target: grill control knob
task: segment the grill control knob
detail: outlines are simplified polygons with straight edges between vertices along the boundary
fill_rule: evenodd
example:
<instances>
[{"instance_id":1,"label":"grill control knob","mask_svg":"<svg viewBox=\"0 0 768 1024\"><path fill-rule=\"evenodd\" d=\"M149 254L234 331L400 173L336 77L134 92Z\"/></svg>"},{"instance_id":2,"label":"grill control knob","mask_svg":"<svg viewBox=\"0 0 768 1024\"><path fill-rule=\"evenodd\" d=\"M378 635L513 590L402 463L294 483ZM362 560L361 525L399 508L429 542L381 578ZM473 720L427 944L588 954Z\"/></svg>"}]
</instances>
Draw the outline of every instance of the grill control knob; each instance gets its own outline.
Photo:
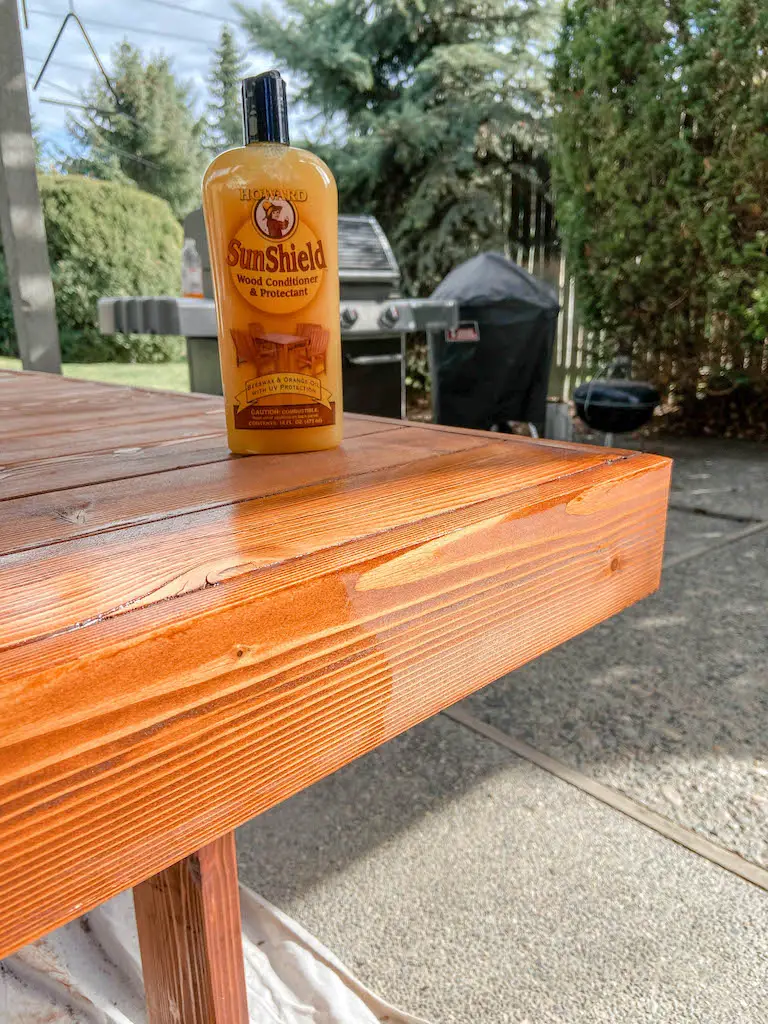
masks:
<instances>
[{"instance_id":1,"label":"grill control knob","mask_svg":"<svg viewBox=\"0 0 768 1024\"><path fill-rule=\"evenodd\" d=\"M340 320L342 328L348 329L354 326L359 317L359 313L354 308L348 307L343 307L340 312Z\"/></svg>"},{"instance_id":2,"label":"grill control knob","mask_svg":"<svg viewBox=\"0 0 768 1024\"><path fill-rule=\"evenodd\" d=\"M391 328L395 326L400 317L400 311L396 305L390 305L383 310L379 318L379 325L383 328Z\"/></svg>"}]
</instances>

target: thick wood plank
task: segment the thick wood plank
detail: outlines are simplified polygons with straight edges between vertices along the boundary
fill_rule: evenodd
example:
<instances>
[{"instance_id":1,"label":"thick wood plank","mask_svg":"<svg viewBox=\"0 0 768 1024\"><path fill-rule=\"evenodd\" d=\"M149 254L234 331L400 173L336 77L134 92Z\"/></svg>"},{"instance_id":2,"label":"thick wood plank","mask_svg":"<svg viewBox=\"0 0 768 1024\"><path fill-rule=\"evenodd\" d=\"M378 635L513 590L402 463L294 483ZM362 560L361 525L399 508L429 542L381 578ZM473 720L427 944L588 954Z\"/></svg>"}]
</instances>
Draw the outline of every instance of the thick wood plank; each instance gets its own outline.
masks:
<instances>
[{"instance_id":1,"label":"thick wood plank","mask_svg":"<svg viewBox=\"0 0 768 1024\"><path fill-rule=\"evenodd\" d=\"M90 431L59 434L54 432L48 434L6 438L2 442L2 466L8 467L29 462L88 453L99 453L120 451L126 448L153 442L205 436L221 433L221 411L217 408L206 408L196 415L155 421L134 423L128 428L120 423L96 427Z\"/></svg>"},{"instance_id":2,"label":"thick wood plank","mask_svg":"<svg viewBox=\"0 0 768 1024\"><path fill-rule=\"evenodd\" d=\"M189 413L194 406L214 404L222 400L214 396L185 392L170 392L157 389L129 387L92 381L58 377L49 374L50 381L35 380L32 387L28 380L0 380L0 415L26 415L44 411L55 406L64 412L77 405L89 404L106 405L114 404L124 397L129 401L140 396L173 405Z\"/></svg>"},{"instance_id":3,"label":"thick wood plank","mask_svg":"<svg viewBox=\"0 0 768 1024\"><path fill-rule=\"evenodd\" d=\"M0 402L6 400L16 403L25 403L31 400L31 396L58 394L67 398L93 390L93 382L85 380L67 378L54 374L32 373L28 371L4 371L0 377Z\"/></svg>"},{"instance_id":4,"label":"thick wood plank","mask_svg":"<svg viewBox=\"0 0 768 1024\"><path fill-rule=\"evenodd\" d=\"M52 433L68 435L105 428L119 429L124 432L132 430L135 424L177 419L182 415L186 417L190 411L187 405L181 413L176 403L169 405L156 398L138 395L104 405L87 400L80 400L69 408L46 411L46 406L20 410L0 410L0 450L5 451L5 444L17 439L31 438ZM209 410L220 416L218 403L203 403L196 407L198 415Z\"/></svg>"},{"instance_id":5,"label":"thick wood plank","mask_svg":"<svg viewBox=\"0 0 768 1024\"><path fill-rule=\"evenodd\" d=\"M430 516L398 529L386 530L365 538L362 545L341 545L321 550L297 560L278 561L255 571L229 577L215 587L204 587L186 594L184 601L162 601L156 604L141 605L128 615L105 616L76 630L52 635L0 651L0 678L9 682L44 671L55 671L75 660L106 656L125 645L143 643L167 627L173 630L191 628L202 618L222 612L232 604L239 606L267 597L279 590L354 568L362 558L377 558L395 555L400 551L436 540L458 527L480 523L502 509L509 519L532 517L554 505L568 503L582 494L617 487L639 475L664 468L665 460L650 456L633 456L616 464L603 465L531 488L454 509L443 515ZM75 700L75 690L69 690L66 699Z\"/></svg>"},{"instance_id":6,"label":"thick wood plank","mask_svg":"<svg viewBox=\"0 0 768 1024\"><path fill-rule=\"evenodd\" d=\"M565 454L521 444L513 453L507 445L492 442L486 446L424 460L383 472L348 477L325 484L181 516L168 517L142 525L0 557L0 591L6 599L0 611L0 649L184 594L272 565L281 566L289 579L302 570L294 560L356 541L370 540L374 535L510 493L510 472L514 472L514 491L583 471L585 466L606 464L602 450ZM258 472L261 460L248 462L245 470ZM632 456L619 456L620 461L631 461Z\"/></svg>"},{"instance_id":7,"label":"thick wood plank","mask_svg":"<svg viewBox=\"0 0 768 1024\"><path fill-rule=\"evenodd\" d=\"M128 434L125 447L104 453L71 455L63 457L44 458L15 466L0 466L0 502L22 496L32 496L106 481L127 480L166 470L231 459L226 442L226 432L222 430L202 437L162 441L139 445L132 445Z\"/></svg>"},{"instance_id":8,"label":"thick wood plank","mask_svg":"<svg viewBox=\"0 0 768 1024\"><path fill-rule=\"evenodd\" d=\"M389 429L348 438L339 449L286 456L263 456L256 460L235 458L155 473L142 480L140 487L126 486L124 478L90 486L70 488L0 502L0 555L113 529L243 501L408 464L436 455L484 446L488 439L482 435L462 436L407 429L398 424Z\"/></svg>"},{"instance_id":9,"label":"thick wood plank","mask_svg":"<svg viewBox=\"0 0 768 1024\"><path fill-rule=\"evenodd\" d=\"M172 393L139 388L125 387L116 392L113 387L103 387L93 382L76 382L61 380L52 387L27 387L25 380L13 386L0 386L0 418L10 414L31 419L41 416L66 415L77 410L84 412L95 410L114 410L116 405L132 406L137 403L151 403L162 406L191 410L190 399L194 399L196 404L215 404L221 401L214 396L193 395L188 393Z\"/></svg>"},{"instance_id":10,"label":"thick wood plank","mask_svg":"<svg viewBox=\"0 0 768 1024\"><path fill-rule=\"evenodd\" d=\"M0 501L111 481L127 480L165 471L233 459L226 445L226 433L222 425L221 430L201 436L136 444L130 432L126 431L123 446L111 451L44 458L13 466L3 466L0 458ZM392 421L384 420L379 422L345 415L345 435L346 439L393 430ZM144 485L126 484L127 491Z\"/></svg>"},{"instance_id":11,"label":"thick wood plank","mask_svg":"<svg viewBox=\"0 0 768 1024\"><path fill-rule=\"evenodd\" d=\"M248 570L211 587L11 649L0 659L0 719L4 721L0 765L0 956L192 852L235 826L474 690L650 593L658 585L670 464L658 457L601 452L598 466L554 458L541 476L508 460L505 487L502 460L518 448L492 442L487 447L439 457L447 467L407 486L387 478L381 488L350 486L337 506L332 492L267 498L253 506L284 501L282 538L267 563L249 564L260 554L250 529L274 532L280 518L241 516L209 523L197 539L195 557L226 534L230 544L245 522ZM108 541L109 556L84 568L79 601L103 587L119 548ZM55 596L73 608L60 567L41 563L40 571L61 582ZM354 527L343 515L360 494ZM319 537L314 548L306 539L313 528Z\"/></svg>"},{"instance_id":12,"label":"thick wood plank","mask_svg":"<svg viewBox=\"0 0 768 1024\"><path fill-rule=\"evenodd\" d=\"M0 885L0 956L154 873L179 880L170 867L251 817L489 681L614 613L656 588L660 569L670 464L656 457L359 417L347 418L345 447L336 452L248 460L230 458L224 447L220 399L161 395L162 409L178 409L178 420L155 420L156 395L86 382L0 375L0 535L5 556L0 559ZM180 884L160 902L206 913L205 889L181 891ZM178 982L166 961L154 960L158 974L150 984L167 995ZM140 887L141 915L158 909L158 891ZM239 1000L220 1019L237 1020Z\"/></svg>"},{"instance_id":13,"label":"thick wood plank","mask_svg":"<svg viewBox=\"0 0 768 1024\"><path fill-rule=\"evenodd\" d=\"M141 954L149 1024L249 1024L243 958L238 882L234 833L229 832L202 849L138 885L133 891Z\"/></svg>"}]
</instances>

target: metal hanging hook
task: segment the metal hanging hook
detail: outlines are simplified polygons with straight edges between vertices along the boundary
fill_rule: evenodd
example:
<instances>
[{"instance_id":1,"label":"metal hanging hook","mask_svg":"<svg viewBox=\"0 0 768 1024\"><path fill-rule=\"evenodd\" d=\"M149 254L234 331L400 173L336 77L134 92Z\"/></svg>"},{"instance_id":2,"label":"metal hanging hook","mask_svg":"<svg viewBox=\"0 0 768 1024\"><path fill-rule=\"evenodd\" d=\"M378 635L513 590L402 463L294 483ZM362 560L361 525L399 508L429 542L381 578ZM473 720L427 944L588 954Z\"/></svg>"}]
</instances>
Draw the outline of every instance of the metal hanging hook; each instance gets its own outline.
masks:
<instances>
[{"instance_id":1,"label":"metal hanging hook","mask_svg":"<svg viewBox=\"0 0 768 1024\"><path fill-rule=\"evenodd\" d=\"M73 7L73 0L70 0L70 10L64 18L58 32L33 85L33 91L36 91L52 58L58 44L70 19L74 20L79 28L104 79L110 91L119 105L120 99L117 93L83 24Z\"/></svg>"}]
</instances>

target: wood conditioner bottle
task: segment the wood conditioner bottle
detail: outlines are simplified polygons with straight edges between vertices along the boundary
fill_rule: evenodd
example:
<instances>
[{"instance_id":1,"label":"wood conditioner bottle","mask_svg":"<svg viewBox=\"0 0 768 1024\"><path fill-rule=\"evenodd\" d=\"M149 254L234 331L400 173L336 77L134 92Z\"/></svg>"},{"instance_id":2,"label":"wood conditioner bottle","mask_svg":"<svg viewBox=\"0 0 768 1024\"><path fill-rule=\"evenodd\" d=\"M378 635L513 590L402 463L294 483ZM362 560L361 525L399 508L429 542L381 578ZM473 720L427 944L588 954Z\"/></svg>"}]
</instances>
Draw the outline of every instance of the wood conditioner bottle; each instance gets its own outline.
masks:
<instances>
[{"instance_id":1,"label":"wood conditioner bottle","mask_svg":"<svg viewBox=\"0 0 768 1024\"><path fill-rule=\"evenodd\" d=\"M278 71L270 71L242 82L245 146L221 153L209 166L203 180L203 204L215 293L219 345L229 445L233 453L246 454L302 452L336 447L342 439L342 397L339 307L337 189L331 172L319 158L304 150L290 147L285 86Z\"/></svg>"}]
</instances>

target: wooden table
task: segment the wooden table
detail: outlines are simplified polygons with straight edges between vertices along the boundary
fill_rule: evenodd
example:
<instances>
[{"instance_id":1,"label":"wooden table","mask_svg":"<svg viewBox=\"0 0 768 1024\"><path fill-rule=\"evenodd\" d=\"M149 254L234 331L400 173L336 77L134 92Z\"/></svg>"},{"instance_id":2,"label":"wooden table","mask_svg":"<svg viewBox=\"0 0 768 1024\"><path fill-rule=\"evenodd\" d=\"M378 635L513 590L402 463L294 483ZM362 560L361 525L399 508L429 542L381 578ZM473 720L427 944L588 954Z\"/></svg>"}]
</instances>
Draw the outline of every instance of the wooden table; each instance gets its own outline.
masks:
<instances>
[{"instance_id":1,"label":"wooden table","mask_svg":"<svg viewBox=\"0 0 768 1024\"><path fill-rule=\"evenodd\" d=\"M226 451L221 398L126 389L46 375L0 373L0 748L0 956L9 952L134 885L150 1020L239 1024L246 1019L233 828L414 724L655 590L660 574L670 463L656 456L349 416L342 449L306 455L236 458Z\"/></svg>"},{"instance_id":2,"label":"wooden table","mask_svg":"<svg viewBox=\"0 0 768 1024\"><path fill-rule=\"evenodd\" d=\"M275 332L262 332L255 340L275 346L277 368L278 372L286 372L291 369L288 351L290 346L299 345L308 346L310 339L304 336Z\"/></svg>"}]
</instances>

